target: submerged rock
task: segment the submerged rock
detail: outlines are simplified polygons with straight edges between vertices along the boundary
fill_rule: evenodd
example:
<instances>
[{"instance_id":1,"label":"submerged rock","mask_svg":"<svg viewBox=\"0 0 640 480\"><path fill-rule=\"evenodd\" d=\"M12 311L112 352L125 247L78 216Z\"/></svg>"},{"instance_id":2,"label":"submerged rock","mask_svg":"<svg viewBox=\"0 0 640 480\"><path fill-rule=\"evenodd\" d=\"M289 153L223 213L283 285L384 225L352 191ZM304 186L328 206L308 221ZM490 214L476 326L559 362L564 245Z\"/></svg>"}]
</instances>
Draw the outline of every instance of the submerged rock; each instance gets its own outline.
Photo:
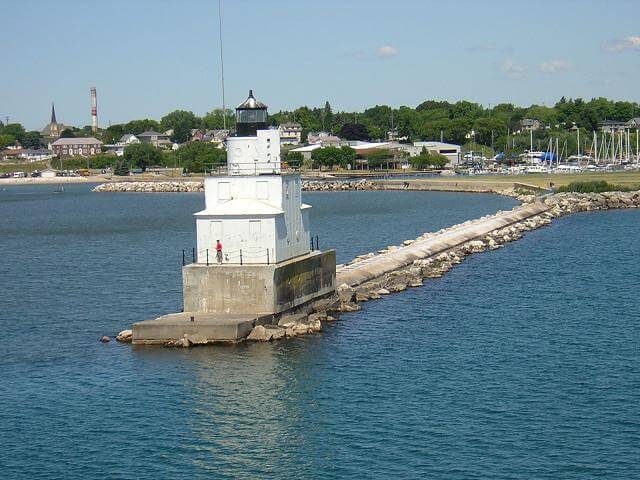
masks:
<instances>
[{"instance_id":1,"label":"submerged rock","mask_svg":"<svg viewBox=\"0 0 640 480\"><path fill-rule=\"evenodd\" d=\"M105 336L101 337L99 341L102 343L108 343L110 342L110 338L108 336Z\"/></svg>"}]
</instances>

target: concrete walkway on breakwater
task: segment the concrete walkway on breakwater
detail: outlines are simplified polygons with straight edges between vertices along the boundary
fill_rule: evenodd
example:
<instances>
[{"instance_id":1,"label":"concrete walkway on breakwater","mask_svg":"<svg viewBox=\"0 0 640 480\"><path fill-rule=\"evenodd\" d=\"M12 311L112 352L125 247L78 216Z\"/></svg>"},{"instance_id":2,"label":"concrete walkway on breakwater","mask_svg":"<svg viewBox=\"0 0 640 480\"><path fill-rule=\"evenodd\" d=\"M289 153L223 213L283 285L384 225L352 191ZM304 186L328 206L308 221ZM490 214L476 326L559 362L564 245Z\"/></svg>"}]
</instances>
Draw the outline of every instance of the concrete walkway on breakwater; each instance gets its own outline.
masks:
<instances>
[{"instance_id":1,"label":"concrete walkway on breakwater","mask_svg":"<svg viewBox=\"0 0 640 480\"><path fill-rule=\"evenodd\" d=\"M405 189L414 190L466 192L489 193L501 193L505 191L522 189L533 192L542 191L540 187L530 184L519 182L515 182L506 177L504 181L489 181L466 178L451 177L447 178L413 179L391 180L371 180L372 183L388 190L401 190Z\"/></svg>"},{"instance_id":2,"label":"concrete walkway on breakwater","mask_svg":"<svg viewBox=\"0 0 640 480\"><path fill-rule=\"evenodd\" d=\"M464 224L446 231L436 236L415 242L412 244L384 254L374 256L357 263L340 267L336 273L336 285L346 284L354 287L411 264L413 261L431 257L467 242L483 236L493 231L547 211L550 207L540 202L521 206L511 211L499 213L490 217L477 220L468 225Z\"/></svg>"}]
</instances>

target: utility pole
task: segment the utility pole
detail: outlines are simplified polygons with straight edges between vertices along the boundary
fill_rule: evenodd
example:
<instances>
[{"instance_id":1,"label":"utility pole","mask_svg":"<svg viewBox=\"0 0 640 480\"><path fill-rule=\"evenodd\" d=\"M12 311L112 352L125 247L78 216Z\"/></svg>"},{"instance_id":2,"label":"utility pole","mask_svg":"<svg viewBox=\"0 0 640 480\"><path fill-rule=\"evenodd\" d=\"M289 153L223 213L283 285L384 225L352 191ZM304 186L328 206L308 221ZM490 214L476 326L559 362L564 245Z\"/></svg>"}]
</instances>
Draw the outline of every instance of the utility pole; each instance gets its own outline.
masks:
<instances>
[{"instance_id":1,"label":"utility pole","mask_svg":"<svg viewBox=\"0 0 640 480\"><path fill-rule=\"evenodd\" d=\"M220 58L221 68L221 79L222 99L223 129L226 130L226 109L225 96L224 73L223 48L222 37L222 29L221 6L221 0L218 0L219 27Z\"/></svg>"}]
</instances>

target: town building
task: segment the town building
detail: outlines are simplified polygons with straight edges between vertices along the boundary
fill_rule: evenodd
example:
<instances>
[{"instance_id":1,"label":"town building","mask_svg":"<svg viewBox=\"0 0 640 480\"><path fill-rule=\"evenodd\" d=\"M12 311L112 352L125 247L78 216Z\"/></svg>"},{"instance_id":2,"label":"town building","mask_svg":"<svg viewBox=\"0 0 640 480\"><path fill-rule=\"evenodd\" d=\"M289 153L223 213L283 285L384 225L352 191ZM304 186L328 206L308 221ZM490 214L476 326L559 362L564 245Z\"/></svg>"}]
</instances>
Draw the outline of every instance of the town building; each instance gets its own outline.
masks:
<instances>
[{"instance_id":1,"label":"town building","mask_svg":"<svg viewBox=\"0 0 640 480\"><path fill-rule=\"evenodd\" d=\"M41 134L46 140L50 140L58 138L63 130L67 128L64 124L57 122L54 103L52 101L51 119L50 123L41 130Z\"/></svg>"},{"instance_id":2,"label":"town building","mask_svg":"<svg viewBox=\"0 0 640 480\"><path fill-rule=\"evenodd\" d=\"M607 133L614 133L624 131L627 127L627 122L615 120L610 120L606 119L599 123L599 128L602 132Z\"/></svg>"},{"instance_id":3,"label":"town building","mask_svg":"<svg viewBox=\"0 0 640 480\"><path fill-rule=\"evenodd\" d=\"M137 135L136 136L141 143L151 144L156 147L163 148L168 148L172 146L172 143L170 139L170 135L166 133L161 133L153 131L146 131Z\"/></svg>"},{"instance_id":4,"label":"town building","mask_svg":"<svg viewBox=\"0 0 640 480\"><path fill-rule=\"evenodd\" d=\"M300 123L294 122L288 122L279 125L278 129L280 134L280 139L281 145L298 145L301 143L302 131L302 127Z\"/></svg>"},{"instance_id":5,"label":"town building","mask_svg":"<svg viewBox=\"0 0 640 480\"><path fill-rule=\"evenodd\" d=\"M60 156L87 156L97 154L101 152L101 148L102 142L92 137L88 137L84 138L59 138L51 144L51 148L54 154Z\"/></svg>"},{"instance_id":6,"label":"town building","mask_svg":"<svg viewBox=\"0 0 640 480\"><path fill-rule=\"evenodd\" d=\"M341 146L342 141L339 137L335 136L329 132L324 132L309 132L307 139L307 143L310 145L333 146Z\"/></svg>"},{"instance_id":7,"label":"town building","mask_svg":"<svg viewBox=\"0 0 640 480\"><path fill-rule=\"evenodd\" d=\"M461 157L461 149L460 145L453 144L435 141L418 141L413 143L413 148L410 152L411 156L419 155L423 149L432 154L442 155L448 159L447 167L455 167L460 163Z\"/></svg>"},{"instance_id":8,"label":"town building","mask_svg":"<svg viewBox=\"0 0 640 480\"><path fill-rule=\"evenodd\" d=\"M639 129L640 127L640 117L636 117L631 119L626 123L627 128L635 129Z\"/></svg>"},{"instance_id":9,"label":"town building","mask_svg":"<svg viewBox=\"0 0 640 480\"><path fill-rule=\"evenodd\" d=\"M125 134L118 140L117 145L121 145L126 146L133 144L138 144L142 142L133 134L128 133L130 134Z\"/></svg>"},{"instance_id":10,"label":"town building","mask_svg":"<svg viewBox=\"0 0 640 480\"><path fill-rule=\"evenodd\" d=\"M526 119L522 119L520 123L522 131L535 131L540 129L541 128L541 124L539 120L537 119L532 119L524 118Z\"/></svg>"}]
</instances>

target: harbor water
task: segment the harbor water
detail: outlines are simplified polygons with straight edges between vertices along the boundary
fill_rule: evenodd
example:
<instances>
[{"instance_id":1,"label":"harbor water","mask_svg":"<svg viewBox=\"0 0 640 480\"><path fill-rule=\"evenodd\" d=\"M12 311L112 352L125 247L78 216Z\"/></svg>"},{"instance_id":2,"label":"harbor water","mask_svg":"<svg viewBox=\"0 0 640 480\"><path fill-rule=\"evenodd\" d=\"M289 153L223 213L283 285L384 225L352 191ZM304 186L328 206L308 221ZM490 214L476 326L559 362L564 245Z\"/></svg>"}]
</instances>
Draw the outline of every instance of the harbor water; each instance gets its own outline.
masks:
<instances>
[{"instance_id":1,"label":"harbor water","mask_svg":"<svg viewBox=\"0 0 640 480\"><path fill-rule=\"evenodd\" d=\"M53 186L8 187L0 193L0 325L4 337L0 347L0 472L6 479L131 478L320 478L438 478L546 479L633 478L640 477L640 303L638 299L640 211L630 210L579 214L565 217L498 250L471 256L441 279L425 281L426 285L364 304L362 311L344 315L322 333L274 343L176 350L97 342L136 322L181 308L181 251L195 244L195 223L191 214L203 207L203 194L90 193L90 185L70 185L59 195ZM312 205L312 230L323 248L337 248L339 262L444 227L516 205L512 199L482 194L374 191L310 193L303 200Z\"/></svg>"}]
</instances>

